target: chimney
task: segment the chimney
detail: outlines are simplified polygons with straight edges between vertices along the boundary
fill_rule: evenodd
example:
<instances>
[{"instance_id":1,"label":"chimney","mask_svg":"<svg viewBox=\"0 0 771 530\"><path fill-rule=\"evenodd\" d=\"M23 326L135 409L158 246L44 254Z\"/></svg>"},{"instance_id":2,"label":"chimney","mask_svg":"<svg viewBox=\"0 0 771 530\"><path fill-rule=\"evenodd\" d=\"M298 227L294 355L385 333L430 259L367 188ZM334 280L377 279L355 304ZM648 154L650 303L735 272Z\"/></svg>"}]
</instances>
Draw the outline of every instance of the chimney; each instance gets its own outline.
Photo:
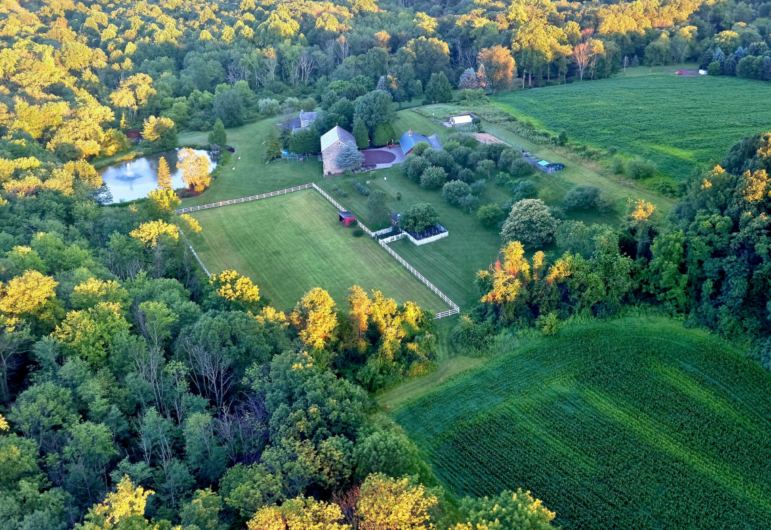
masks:
<instances>
[{"instance_id":1,"label":"chimney","mask_svg":"<svg viewBox=\"0 0 771 530\"><path fill-rule=\"evenodd\" d=\"M410 129L408 132L409 136L412 136L412 132Z\"/></svg>"}]
</instances>

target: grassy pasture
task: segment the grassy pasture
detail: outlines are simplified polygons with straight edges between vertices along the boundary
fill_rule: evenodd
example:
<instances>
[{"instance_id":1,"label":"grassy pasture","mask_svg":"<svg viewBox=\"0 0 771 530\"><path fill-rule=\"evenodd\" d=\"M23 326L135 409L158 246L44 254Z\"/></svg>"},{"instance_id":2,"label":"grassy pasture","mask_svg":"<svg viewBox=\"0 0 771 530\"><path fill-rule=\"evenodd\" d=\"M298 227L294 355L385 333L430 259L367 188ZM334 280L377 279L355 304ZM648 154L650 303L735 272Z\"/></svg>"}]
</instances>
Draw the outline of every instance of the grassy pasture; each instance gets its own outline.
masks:
<instances>
[{"instance_id":1,"label":"grassy pasture","mask_svg":"<svg viewBox=\"0 0 771 530\"><path fill-rule=\"evenodd\" d=\"M282 161L265 164L265 142L271 129L276 127L277 122L289 119L288 115L260 121L235 128L227 129L228 144L233 146L237 150L232 156L227 168L223 168L208 190L196 197L187 198L182 201L182 207L187 207L274 191L311 182L322 177L322 163L315 158L305 162L290 162ZM208 132L180 133L180 144L207 144Z\"/></svg>"},{"instance_id":2,"label":"grassy pasture","mask_svg":"<svg viewBox=\"0 0 771 530\"><path fill-rule=\"evenodd\" d=\"M366 290L375 289L400 302L412 301L429 310L442 311L448 308L442 301L370 238L352 238L353 229L343 227L338 223L335 207L314 190L310 189L267 199L196 212L192 214L201 224L203 231L193 237L193 245L211 273L234 268L251 278L276 309L289 310L310 288L321 287L327 290L340 307L345 304L348 289L356 283Z\"/></svg>"},{"instance_id":3,"label":"grassy pasture","mask_svg":"<svg viewBox=\"0 0 771 530\"><path fill-rule=\"evenodd\" d=\"M450 205L442 199L441 190L425 190L402 174L399 166L368 173L363 176L341 176L316 183L373 230L380 227L370 223L367 217L367 198L355 191L351 185L354 180L370 180L369 189L384 191L388 198L388 204L392 211L401 212L416 203L427 202L433 205L439 214L441 224L450 231L449 237L418 247L405 238L388 245L393 249L462 308L467 308L479 298L473 282L474 276L479 269L487 268L494 260L501 245L501 239L497 230L484 228L477 220L475 216ZM496 197L496 193L508 193L495 186L489 186L483 197L483 204L490 202L504 203L508 196ZM335 184L348 193L344 199L336 195L332 189ZM396 200L396 192L401 192L403 197L401 201Z\"/></svg>"},{"instance_id":4,"label":"grassy pasture","mask_svg":"<svg viewBox=\"0 0 771 530\"><path fill-rule=\"evenodd\" d=\"M456 495L488 495L519 486L529 490L558 514L558 521L566 530L584 528L596 530L621 528L658 529L768 528L771 524L771 470L766 457L771 448L771 380L763 370L726 343L702 331L684 329L680 323L661 318L627 318L610 322L574 325L552 338L511 339L520 343L512 351L436 385L424 384L422 392L411 392L411 401L396 403L394 416L424 451L441 482Z\"/></svg>"},{"instance_id":5,"label":"grassy pasture","mask_svg":"<svg viewBox=\"0 0 771 530\"><path fill-rule=\"evenodd\" d=\"M622 77L534 90L512 92L494 97L494 101L504 109L521 119L528 119L537 125L554 133L565 130L571 138L599 148L616 147L626 155L644 157L656 163L660 172L677 180L687 179L695 167L706 167L719 161L731 146L745 136L767 130L771 121L771 109L766 103L771 97L771 86L767 83L729 77L680 77L673 73Z\"/></svg>"}]
</instances>

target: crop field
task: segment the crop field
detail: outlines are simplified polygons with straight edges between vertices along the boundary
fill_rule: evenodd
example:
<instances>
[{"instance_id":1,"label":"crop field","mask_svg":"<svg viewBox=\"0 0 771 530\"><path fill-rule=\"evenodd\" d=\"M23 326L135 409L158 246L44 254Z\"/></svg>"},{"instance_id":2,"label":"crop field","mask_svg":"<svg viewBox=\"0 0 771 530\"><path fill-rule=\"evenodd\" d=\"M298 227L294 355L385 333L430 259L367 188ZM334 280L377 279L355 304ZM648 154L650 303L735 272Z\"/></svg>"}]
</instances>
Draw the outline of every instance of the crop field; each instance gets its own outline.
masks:
<instances>
[{"instance_id":1,"label":"crop field","mask_svg":"<svg viewBox=\"0 0 771 530\"><path fill-rule=\"evenodd\" d=\"M656 74L648 76L623 77L503 94L494 98L497 104L521 119L529 119L537 125L555 133L565 130L570 138L600 148L616 147L626 155L642 157L654 161L663 174L681 181L689 176L696 166L706 167L720 161L730 147L745 136L768 130L771 122L771 108L766 103L771 97L771 85L757 81L719 76L682 77L672 74Z\"/></svg>"},{"instance_id":2,"label":"crop field","mask_svg":"<svg viewBox=\"0 0 771 530\"><path fill-rule=\"evenodd\" d=\"M258 286L262 295L267 296L274 307L282 310L291 309L306 292L315 287L327 289L340 307L346 304L347 290L356 283L366 290L375 289L400 302L413 301L425 309L440 311L447 309L444 303L375 242L366 236L357 238L352 236L353 228L345 228L338 222L336 208L315 191L311 189L267 199L196 212L192 214L201 224L203 231L192 238L194 247L212 274L227 269L235 269L251 278Z\"/></svg>"},{"instance_id":3,"label":"crop field","mask_svg":"<svg viewBox=\"0 0 771 530\"><path fill-rule=\"evenodd\" d=\"M442 484L455 495L488 495L519 487L527 489L557 513L558 523L565 529L758 529L771 527L771 467L768 462L771 440L771 380L765 372L729 345L700 330L685 330L679 323L661 318L627 318L605 323L573 325L555 337L522 339L519 348L431 388L395 409L394 416L426 454Z\"/></svg>"}]
</instances>

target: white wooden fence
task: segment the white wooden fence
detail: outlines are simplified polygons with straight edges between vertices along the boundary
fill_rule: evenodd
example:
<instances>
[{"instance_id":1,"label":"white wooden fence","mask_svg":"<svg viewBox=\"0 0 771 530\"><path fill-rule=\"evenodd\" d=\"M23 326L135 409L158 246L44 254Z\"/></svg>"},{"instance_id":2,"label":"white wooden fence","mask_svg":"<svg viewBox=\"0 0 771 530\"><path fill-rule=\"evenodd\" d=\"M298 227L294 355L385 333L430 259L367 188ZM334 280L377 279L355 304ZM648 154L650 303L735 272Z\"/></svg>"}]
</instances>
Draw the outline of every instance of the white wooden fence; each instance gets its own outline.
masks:
<instances>
[{"instance_id":1,"label":"white wooden fence","mask_svg":"<svg viewBox=\"0 0 771 530\"><path fill-rule=\"evenodd\" d=\"M314 183L304 185L258 195L214 203L175 210L177 214L252 201L307 189L312 187L328 200L340 211L347 211L344 207ZM452 308L436 314L436 319L442 318L460 313L460 307L450 299L386 244L402 238L407 234L403 231L401 234L378 241L378 243L425 285ZM359 221L358 226L373 239L377 235ZM207 275L212 277L191 245L191 250Z\"/></svg>"},{"instance_id":2,"label":"white wooden fence","mask_svg":"<svg viewBox=\"0 0 771 530\"><path fill-rule=\"evenodd\" d=\"M183 232L181 228L177 227L183 238L184 238L193 254L202 268L209 278L212 276L194 249L192 245L186 237Z\"/></svg>"},{"instance_id":3,"label":"white wooden fence","mask_svg":"<svg viewBox=\"0 0 771 530\"><path fill-rule=\"evenodd\" d=\"M253 201L285 194L302 190L315 186L315 184L311 183L303 185L267 193L229 200L197 206L188 207L175 210L175 213L179 214L213 208L240 203Z\"/></svg>"},{"instance_id":4,"label":"white wooden fence","mask_svg":"<svg viewBox=\"0 0 771 530\"><path fill-rule=\"evenodd\" d=\"M400 256L386 244L406 236L406 232L402 232L401 234L377 241L386 250L432 291L451 307L451 309L443 312L437 313L436 319L456 314L460 312L460 307L450 299ZM346 211L346 209L314 183L313 188L326 198L341 211ZM376 237L376 234L370 230L359 221L358 226L371 237Z\"/></svg>"},{"instance_id":5,"label":"white wooden fence","mask_svg":"<svg viewBox=\"0 0 771 530\"><path fill-rule=\"evenodd\" d=\"M379 240L379 244L385 249L398 261L423 283L436 294L445 302L450 305L451 309L437 314L436 318L440 318L461 312L459 306L450 299L421 274L385 243Z\"/></svg>"}]
</instances>

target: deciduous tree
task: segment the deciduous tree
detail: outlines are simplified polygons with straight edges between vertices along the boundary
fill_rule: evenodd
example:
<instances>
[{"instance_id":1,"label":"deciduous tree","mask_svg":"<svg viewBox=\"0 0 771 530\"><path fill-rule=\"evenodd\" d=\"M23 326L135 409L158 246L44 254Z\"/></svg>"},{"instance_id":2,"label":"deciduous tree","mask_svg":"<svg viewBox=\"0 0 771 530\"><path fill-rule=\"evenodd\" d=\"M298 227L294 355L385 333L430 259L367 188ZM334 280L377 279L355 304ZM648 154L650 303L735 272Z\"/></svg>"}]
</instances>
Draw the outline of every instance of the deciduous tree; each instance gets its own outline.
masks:
<instances>
[{"instance_id":1,"label":"deciduous tree","mask_svg":"<svg viewBox=\"0 0 771 530\"><path fill-rule=\"evenodd\" d=\"M160 157L159 161L158 170L158 183L159 187L166 189L172 189L172 181L169 167L165 157Z\"/></svg>"},{"instance_id":2,"label":"deciduous tree","mask_svg":"<svg viewBox=\"0 0 771 530\"><path fill-rule=\"evenodd\" d=\"M181 170L183 181L190 187L201 193L211 182L209 168L210 164L209 159L205 154L197 154L193 149L187 148L179 150L177 167Z\"/></svg>"},{"instance_id":3,"label":"deciduous tree","mask_svg":"<svg viewBox=\"0 0 771 530\"><path fill-rule=\"evenodd\" d=\"M317 349L322 349L333 337L334 330L337 326L337 318L334 311L335 303L327 292L320 288L314 288L305 295L297 304L291 315L290 319L300 332L300 338L308 345Z\"/></svg>"}]
</instances>

